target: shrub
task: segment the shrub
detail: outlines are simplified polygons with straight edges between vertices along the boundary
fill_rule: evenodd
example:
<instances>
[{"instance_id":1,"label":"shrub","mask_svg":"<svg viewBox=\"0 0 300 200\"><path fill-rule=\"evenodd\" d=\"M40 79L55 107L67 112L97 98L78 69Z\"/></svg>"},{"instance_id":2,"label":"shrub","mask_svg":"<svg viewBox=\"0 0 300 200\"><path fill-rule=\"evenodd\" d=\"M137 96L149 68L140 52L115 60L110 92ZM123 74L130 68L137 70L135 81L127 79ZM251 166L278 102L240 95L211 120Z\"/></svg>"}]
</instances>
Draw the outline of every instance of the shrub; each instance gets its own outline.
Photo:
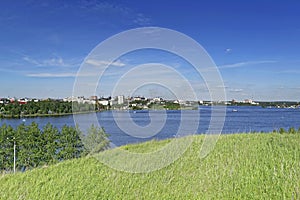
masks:
<instances>
[{"instance_id":1,"label":"shrub","mask_svg":"<svg viewBox=\"0 0 300 200\"><path fill-rule=\"evenodd\" d=\"M286 133L286 130L284 128L280 128L279 131L280 134L282 134Z\"/></svg>"},{"instance_id":2,"label":"shrub","mask_svg":"<svg viewBox=\"0 0 300 200\"><path fill-rule=\"evenodd\" d=\"M288 133L293 134L297 133L296 132L295 128L294 127L290 127L288 131Z\"/></svg>"}]
</instances>

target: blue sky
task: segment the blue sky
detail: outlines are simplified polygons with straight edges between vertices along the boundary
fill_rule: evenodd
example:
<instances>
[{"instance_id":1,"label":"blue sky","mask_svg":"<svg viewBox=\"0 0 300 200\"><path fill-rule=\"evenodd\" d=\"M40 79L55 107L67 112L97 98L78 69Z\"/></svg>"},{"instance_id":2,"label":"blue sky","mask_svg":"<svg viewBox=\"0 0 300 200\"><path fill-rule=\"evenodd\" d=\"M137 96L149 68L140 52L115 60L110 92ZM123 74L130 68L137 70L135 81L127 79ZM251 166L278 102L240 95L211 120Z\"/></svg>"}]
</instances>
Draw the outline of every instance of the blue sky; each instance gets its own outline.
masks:
<instances>
[{"instance_id":1,"label":"blue sky","mask_svg":"<svg viewBox=\"0 0 300 200\"><path fill-rule=\"evenodd\" d=\"M189 36L201 44L207 51L218 67L224 81L227 98L241 100L249 98L256 100L293 100L300 101L300 5L299 1L270 1L264 0L242 1L172 1L172 3L157 0L151 1L99 1L95 0L53 1L26 0L22 1L0 1L0 97L45 97L60 98L71 96L76 73L87 55L102 41L115 34L129 29L148 26L157 26L176 30ZM147 62L158 62L174 66L186 67L186 63L172 55L162 56L161 52L143 52L129 55L119 59L118 73L122 73L124 68ZM95 92L98 96L110 94L109 88ZM142 91L135 93L143 95Z\"/></svg>"}]
</instances>

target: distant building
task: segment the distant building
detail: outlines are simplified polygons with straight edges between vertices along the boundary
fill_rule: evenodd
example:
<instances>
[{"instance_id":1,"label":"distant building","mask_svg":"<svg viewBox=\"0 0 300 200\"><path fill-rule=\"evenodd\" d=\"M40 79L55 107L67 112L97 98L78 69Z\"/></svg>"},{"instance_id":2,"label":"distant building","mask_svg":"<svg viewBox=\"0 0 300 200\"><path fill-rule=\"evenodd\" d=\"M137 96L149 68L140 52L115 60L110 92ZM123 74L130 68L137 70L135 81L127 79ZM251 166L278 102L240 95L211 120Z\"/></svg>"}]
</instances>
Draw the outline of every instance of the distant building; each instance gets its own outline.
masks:
<instances>
[{"instance_id":1,"label":"distant building","mask_svg":"<svg viewBox=\"0 0 300 200\"><path fill-rule=\"evenodd\" d=\"M73 96L65 98L62 100L65 102L78 102L82 103L82 102L84 99L84 97L76 97Z\"/></svg>"},{"instance_id":2,"label":"distant building","mask_svg":"<svg viewBox=\"0 0 300 200\"><path fill-rule=\"evenodd\" d=\"M96 104L96 100L92 99L86 99L82 96L78 97L71 96L73 97L68 97L63 99L64 102L72 102L85 103L92 104Z\"/></svg>"},{"instance_id":3,"label":"distant building","mask_svg":"<svg viewBox=\"0 0 300 200\"><path fill-rule=\"evenodd\" d=\"M22 98L18 100L18 103L21 104L27 104L28 100L27 98Z\"/></svg>"},{"instance_id":4,"label":"distant building","mask_svg":"<svg viewBox=\"0 0 300 200\"><path fill-rule=\"evenodd\" d=\"M97 101L98 97L96 96L90 96L90 98L88 99L92 100Z\"/></svg>"},{"instance_id":5,"label":"distant building","mask_svg":"<svg viewBox=\"0 0 300 200\"><path fill-rule=\"evenodd\" d=\"M159 97L157 97L153 98L154 103L155 102L159 102L164 100L163 99Z\"/></svg>"},{"instance_id":6,"label":"distant building","mask_svg":"<svg viewBox=\"0 0 300 200\"><path fill-rule=\"evenodd\" d=\"M254 100L248 99L246 99L242 102L245 103L253 105L259 105L259 103L252 101Z\"/></svg>"},{"instance_id":7,"label":"distant building","mask_svg":"<svg viewBox=\"0 0 300 200\"><path fill-rule=\"evenodd\" d=\"M178 103L181 105L187 105L189 103L185 100L178 100Z\"/></svg>"},{"instance_id":8,"label":"distant building","mask_svg":"<svg viewBox=\"0 0 300 200\"><path fill-rule=\"evenodd\" d=\"M99 100L98 103L102 105L107 106L110 104L109 100L107 100L101 99L103 100Z\"/></svg>"},{"instance_id":9,"label":"distant building","mask_svg":"<svg viewBox=\"0 0 300 200\"><path fill-rule=\"evenodd\" d=\"M137 96L138 97L134 97L133 100L136 101L140 101L141 99L141 97Z\"/></svg>"},{"instance_id":10,"label":"distant building","mask_svg":"<svg viewBox=\"0 0 300 200\"><path fill-rule=\"evenodd\" d=\"M117 97L118 104L124 104L124 97L125 96L121 95Z\"/></svg>"},{"instance_id":11,"label":"distant building","mask_svg":"<svg viewBox=\"0 0 300 200\"><path fill-rule=\"evenodd\" d=\"M250 99L246 99L245 98L244 103L252 104L253 101Z\"/></svg>"}]
</instances>

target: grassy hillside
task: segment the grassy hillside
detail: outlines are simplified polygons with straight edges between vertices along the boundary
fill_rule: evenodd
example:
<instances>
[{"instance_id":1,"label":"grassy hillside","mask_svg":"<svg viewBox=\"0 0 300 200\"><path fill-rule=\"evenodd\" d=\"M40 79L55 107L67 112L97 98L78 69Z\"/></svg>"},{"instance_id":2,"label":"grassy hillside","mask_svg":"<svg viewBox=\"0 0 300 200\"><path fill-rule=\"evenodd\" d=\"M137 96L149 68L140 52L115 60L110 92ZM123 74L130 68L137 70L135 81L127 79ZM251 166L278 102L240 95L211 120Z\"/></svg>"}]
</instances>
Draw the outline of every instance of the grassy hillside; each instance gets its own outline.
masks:
<instances>
[{"instance_id":1,"label":"grassy hillside","mask_svg":"<svg viewBox=\"0 0 300 200\"><path fill-rule=\"evenodd\" d=\"M0 179L0 199L7 199L300 199L300 134L284 134L272 133L270 134L238 134L221 136L213 152L204 159L199 159L199 149L203 140L203 136L195 136L195 140L185 154L172 164L163 169L149 173L135 174L116 171L100 163L93 157L71 160L52 166L37 169L23 173L19 173L15 175L3 175ZM140 152L150 151L160 147L169 141L152 141L146 143L121 147L129 151Z\"/></svg>"}]
</instances>

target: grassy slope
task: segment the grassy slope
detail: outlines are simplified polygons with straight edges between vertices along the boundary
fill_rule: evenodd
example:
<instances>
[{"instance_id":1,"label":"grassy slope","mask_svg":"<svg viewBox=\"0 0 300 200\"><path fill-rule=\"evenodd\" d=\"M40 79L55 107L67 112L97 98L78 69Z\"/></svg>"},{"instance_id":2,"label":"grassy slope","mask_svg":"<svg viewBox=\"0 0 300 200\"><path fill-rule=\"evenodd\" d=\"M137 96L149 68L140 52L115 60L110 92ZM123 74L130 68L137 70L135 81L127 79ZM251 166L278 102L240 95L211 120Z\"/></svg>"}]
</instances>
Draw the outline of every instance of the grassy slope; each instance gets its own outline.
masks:
<instances>
[{"instance_id":1,"label":"grassy slope","mask_svg":"<svg viewBox=\"0 0 300 200\"><path fill-rule=\"evenodd\" d=\"M93 158L85 158L67 161L59 164L14 175L5 175L0 178L0 199L7 199L293 199L300 199L300 135L276 134L245 134L225 135L221 136L214 151L204 159L199 159L199 150L204 136L195 136L195 141L182 157L172 164L161 170L142 174L134 174L116 171L98 162ZM138 152L148 151L156 145L161 146L169 141L162 141L156 142L152 141L143 144L131 145L122 148Z\"/></svg>"}]
</instances>

